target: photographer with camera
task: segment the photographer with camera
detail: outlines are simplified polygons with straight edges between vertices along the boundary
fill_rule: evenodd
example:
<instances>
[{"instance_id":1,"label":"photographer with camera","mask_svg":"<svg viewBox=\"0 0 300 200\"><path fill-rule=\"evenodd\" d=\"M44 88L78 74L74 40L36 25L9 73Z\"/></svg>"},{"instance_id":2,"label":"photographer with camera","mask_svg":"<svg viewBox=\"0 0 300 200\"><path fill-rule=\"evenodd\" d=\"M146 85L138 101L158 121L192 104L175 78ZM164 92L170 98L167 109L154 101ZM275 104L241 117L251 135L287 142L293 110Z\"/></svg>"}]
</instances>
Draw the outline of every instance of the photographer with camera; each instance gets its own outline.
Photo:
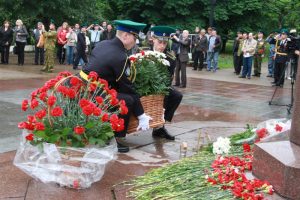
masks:
<instances>
[{"instance_id":1,"label":"photographer with camera","mask_svg":"<svg viewBox=\"0 0 300 200\"><path fill-rule=\"evenodd\" d=\"M290 33L287 39L288 40L287 44L288 50L288 56L290 63L290 77L292 80L293 81L296 79L297 67L299 55L297 55L297 50L299 53L300 47L300 37L296 35L298 34L297 33L296 29L292 29L291 28Z\"/></svg>"}]
</instances>

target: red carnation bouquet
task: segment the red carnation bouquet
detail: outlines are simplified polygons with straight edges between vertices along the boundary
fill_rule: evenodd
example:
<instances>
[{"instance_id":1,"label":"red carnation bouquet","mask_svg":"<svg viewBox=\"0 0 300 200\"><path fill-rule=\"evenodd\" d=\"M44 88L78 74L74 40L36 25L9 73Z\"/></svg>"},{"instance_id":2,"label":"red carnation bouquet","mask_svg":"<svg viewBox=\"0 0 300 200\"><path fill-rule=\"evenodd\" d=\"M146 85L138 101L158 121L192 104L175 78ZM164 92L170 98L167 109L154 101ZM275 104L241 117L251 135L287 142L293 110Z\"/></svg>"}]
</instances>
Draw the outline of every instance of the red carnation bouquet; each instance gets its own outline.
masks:
<instances>
[{"instance_id":1,"label":"red carnation bouquet","mask_svg":"<svg viewBox=\"0 0 300 200\"><path fill-rule=\"evenodd\" d=\"M114 159L117 151L116 145L113 139L114 133L124 130L124 120L118 117L119 114L126 114L128 111L124 101L117 100L117 92L113 89L109 89L107 81L99 78L95 72L90 72L86 81L68 72L62 72L56 77L48 81L41 87L31 93L31 99L22 101L22 111L30 110L31 114L27 116L27 120L19 123L18 127L23 130L23 135L21 144L17 151L14 161L14 164L29 175L45 183L49 183L53 182L63 186L79 189L90 187L92 183L100 180L105 171L105 165L109 162Z\"/></svg>"},{"instance_id":2,"label":"red carnation bouquet","mask_svg":"<svg viewBox=\"0 0 300 200\"><path fill-rule=\"evenodd\" d=\"M31 99L22 101L22 111L32 110L35 114L27 116L27 120L18 124L19 129L26 129L29 133L24 137L33 145L38 145L45 142L49 143L53 143L59 146L84 147L87 145L97 145L101 147L105 146L114 135L113 131L117 132L124 130L124 120L119 118L117 114L126 114L128 111L124 101L116 99L117 93L114 89L109 89L106 80L98 79L96 72L91 72L87 82L76 76L72 76L69 72L62 72L56 77L48 81L41 87L31 93Z\"/></svg>"}]
</instances>

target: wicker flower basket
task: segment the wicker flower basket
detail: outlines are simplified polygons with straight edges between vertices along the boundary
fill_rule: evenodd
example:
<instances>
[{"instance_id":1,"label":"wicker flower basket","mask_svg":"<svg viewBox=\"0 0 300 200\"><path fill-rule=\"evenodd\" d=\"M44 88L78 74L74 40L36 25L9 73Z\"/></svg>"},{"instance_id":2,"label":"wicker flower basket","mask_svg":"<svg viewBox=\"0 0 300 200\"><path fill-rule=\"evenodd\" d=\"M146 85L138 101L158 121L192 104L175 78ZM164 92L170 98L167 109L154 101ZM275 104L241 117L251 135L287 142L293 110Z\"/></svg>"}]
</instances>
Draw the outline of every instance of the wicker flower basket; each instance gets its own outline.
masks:
<instances>
[{"instance_id":1,"label":"wicker flower basket","mask_svg":"<svg viewBox=\"0 0 300 200\"><path fill-rule=\"evenodd\" d=\"M144 111L147 115L151 116L153 120L150 121L150 127L153 128L163 125L165 122L163 118L164 111L163 107L164 97L163 95L150 95L148 96L144 96L140 98L142 104L144 109ZM138 120L136 116L131 115L128 127L128 131L126 132L131 133L136 132L136 130L138 126Z\"/></svg>"}]
</instances>

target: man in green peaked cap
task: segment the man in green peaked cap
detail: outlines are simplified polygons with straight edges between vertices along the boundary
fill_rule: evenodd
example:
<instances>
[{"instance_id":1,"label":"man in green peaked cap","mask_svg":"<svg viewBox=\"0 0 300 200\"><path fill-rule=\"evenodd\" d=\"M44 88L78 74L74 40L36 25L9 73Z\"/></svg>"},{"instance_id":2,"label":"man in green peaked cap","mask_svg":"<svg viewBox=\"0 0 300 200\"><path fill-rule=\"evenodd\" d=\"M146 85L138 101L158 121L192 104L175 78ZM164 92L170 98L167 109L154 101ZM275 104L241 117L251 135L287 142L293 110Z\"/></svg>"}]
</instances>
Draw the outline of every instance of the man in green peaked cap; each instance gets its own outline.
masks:
<instances>
[{"instance_id":1,"label":"man in green peaked cap","mask_svg":"<svg viewBox=\"0 0 300 200\"><path fill-rule=\"evenodd\" d=\"M170 80L170 85L169 94L165 96L164 101L164 107L165 111L164 114L164 118L166 122L171 122L175 112L179 105L182 99L182 94L178 91L175 88L171 87L172 80L174 75L174 71L176 66L176 60L175 53L171 51L168 51L167 47L169 39L174 35L176 31L174 28L167 26L156 26L151 28L151 31L153 31L153 51L157 51L162 53L166 53L167 59L170 63L170 65L168 68L170 75L171 79ZM152 135L155 137L165 138L170 140L174 140L176 138L170 134L169 133L164 126L162 127L153 129Z\"/></svg>"},{"instance_id":2,"label":"man in green peaked cap","mask_svg":"<svg viewBox=\"0 0 300 200\"><path fill-rule=\"evenodd\" d=\"M115 39L109 40L105 40L96 45L91 54L89 62L80 73L80 75L83 79L87 79L87 75L92 71L96 72L100 78L105 79L111 89L114 89L118 92L117 99L125 101L128 108L128 113L125 115L120 115L119 117L124 119L125 130L119 132L115 132L115 135L118 146L118 151L124 153L129 151L129 147L123 144L121 139L126 136L130 115L133 114L138 118L139 122L137 130L145 130L149 129L149 122L152 118L143 112L144 110L140 100L139 96L135 90L132 83L129 78L132 72L130 66L130 62L128 58L127 51L134 47L139 31L145 28L146 24L134 22L129 20L114 20L117 30Z\"/></svg>"}]
</instances>

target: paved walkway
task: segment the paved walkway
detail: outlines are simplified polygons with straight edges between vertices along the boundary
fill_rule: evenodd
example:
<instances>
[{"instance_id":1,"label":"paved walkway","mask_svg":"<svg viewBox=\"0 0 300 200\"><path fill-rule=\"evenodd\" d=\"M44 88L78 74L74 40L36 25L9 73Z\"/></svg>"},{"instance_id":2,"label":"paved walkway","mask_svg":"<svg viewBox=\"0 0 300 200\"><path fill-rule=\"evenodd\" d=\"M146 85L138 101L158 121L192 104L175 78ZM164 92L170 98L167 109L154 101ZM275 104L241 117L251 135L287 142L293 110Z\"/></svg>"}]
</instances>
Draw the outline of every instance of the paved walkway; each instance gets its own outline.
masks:
<instances>
[{"instance_id":1,"label":"paved walkway","mask_svg":"<svg viewBox=\"0 0 300 200\"><path fill-rule=\"evenodd\" d=\"M236 78L231 69L221 70L216 73L187 69L188 79L187 88L179 90L184 94L183 101L176 113L173 124L166 126L172 134L177 135L176 142L170 142L163 140L152 140L151 131L144 132L128 136L127 141L133 149L127 154L120 154L115 162L110 166L102 180L86 190L78 191L60 188L55 185L44 184L32 179L11 164L18 144L21 131L17 129L17 122L24 120L25 115L20 110L20 104L23 99L29 96L30 92L55 75L39 72L41 66L27 65L21 67L14 65L0 65L0 127L0 199L30 199L34 200L63 199L125 199L126 188L118 184L137 175L141 175L151 168L160 166L166 163L173 162L179 159L179 149L181 142L186 141L189 146L188 156L195 153L199 130L206 133L213 139L219 136L225 136L242 131L247 123L254 125L261 121L273 118L292 117L287 114L286 106L273 106L268 103L275 89L270 86L271 79L265 77L265 67L261 78L253 78L249 80ZM284 88L278 89L275 96L275 102L281 104L288 104L290 100L290 83L287 82ZM71 66L56 66L55 72L71 69ZM32 57L28 56L25 63L30 63ZM273 195L272 199L281 199Z\"/></svg>"}]
</instances>

